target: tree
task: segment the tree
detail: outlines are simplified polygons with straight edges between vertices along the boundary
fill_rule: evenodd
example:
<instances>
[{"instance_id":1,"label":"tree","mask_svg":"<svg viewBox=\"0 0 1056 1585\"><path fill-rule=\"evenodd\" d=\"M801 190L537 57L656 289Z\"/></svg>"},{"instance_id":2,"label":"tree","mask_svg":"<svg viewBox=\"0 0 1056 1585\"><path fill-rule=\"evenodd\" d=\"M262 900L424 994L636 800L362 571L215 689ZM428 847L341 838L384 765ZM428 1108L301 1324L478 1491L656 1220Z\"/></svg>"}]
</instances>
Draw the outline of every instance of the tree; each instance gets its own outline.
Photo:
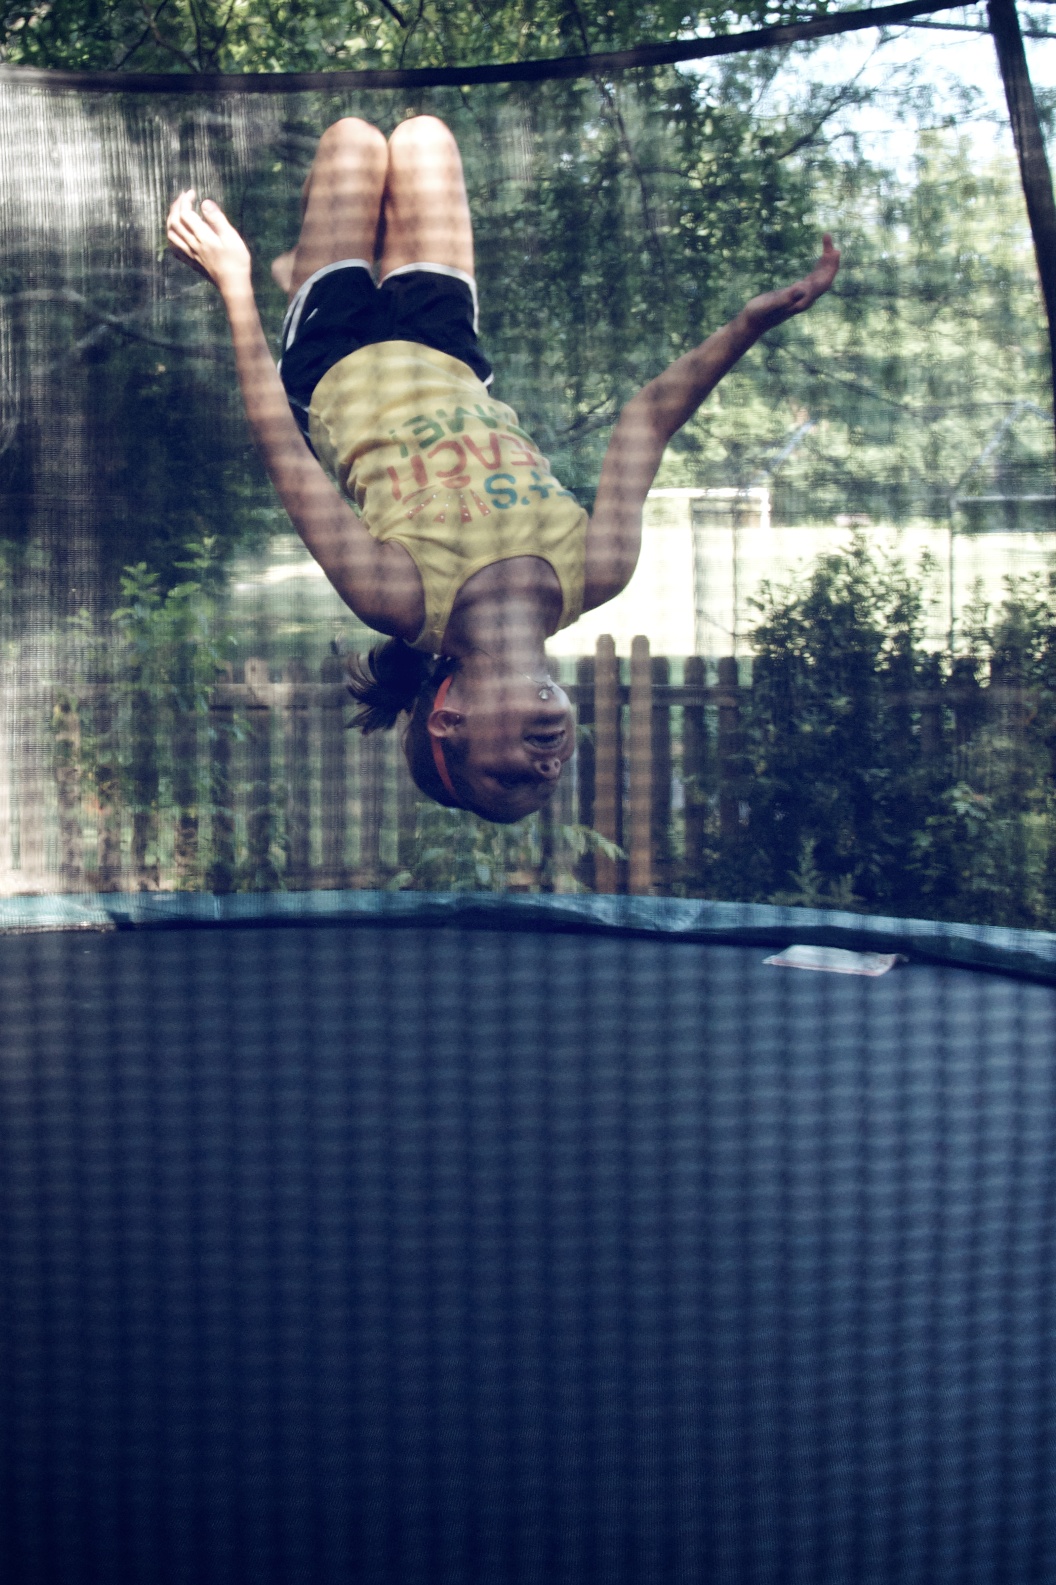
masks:
<instances>
[{"instance_id":1,"label":"tree","mask_svg":"<svg viewBox=\"0 0 1056 1585\"><path fill-rule=\"evenodd\" d=\"M995 610L978 603L964 654L930 653L923 648L919 579L899 562L879 563L859 535L846 553L821 556L800 586L763 590L745 727L749 823L718 857L714 884L720 895L896 915L1048 928L1056 921L1056 806L1052 793L1056 746L1056 580L1009 581Z\"/></svg>"},{"instance_id":2,"label":"tree","mask_svg":"<svg viewBox=\"0 0 1056 1585\"><path fill-rule=\"evenodd\" d=\"M948 517L951 497L961 486L978 492L986 483L971 470L1004 417L1020 402L1051 407L1044 322L1022 197L1012 158L996 154L983 166L963 136L942 130L921 133L911 182L862 158L839 160L822 148L812 156L809 182L818 219L837 234L846 264L824 308L769 337L759 358L735 373L673 451L661 482L705 481L728 485L760 482L786 436L809 417L815 425L773 478L774 511L779 521L830 521L836 513L864 514L884 523ZM1005 464L1023 479L1051 470L1052 436L1042 426L1022 426L1005 442Z\"/></svg>"},{"instance_id":3,"label":"tree","mask_svg":"<svg viewBox=\"0 0 1056 1585\"><path fill-rule=\"evenodd\" d=\"M794 106L763 122L754 111L755 94L771 67L754 57L694 80L671 70L610 84L586 79L538 87L341 96L301 95L286 101L155 101L132 97L65 103L55 127L74 142L70 165L110 164L116 181L138 171L136 206L110 195L109 212L49 206L50 227L12 231L0 287L13 327L13 382L25 417L0 460L0 491L32 506L4 524L13 542L31 546L40 532L38 505L66 494L84 504L77 542L58 535L50 546L54 597L76 610L88 597L68 550L91 560L103 608L113 600L122 567L143 560L172 582L180 546L192 535L212 534L231 550L278 529L282 521L246 442L219 309L204 286L155 253L163 196L197 169L255 244L265 317L277 326L283 307L265 266L295 232L299 188L316 138L333 114L359 110L389 127L411 111L433 110L451 121L463 145L477 221L485 339L500 372L501 390L550 453L559 473L589 504L611 425L624 398L761 284L804 267L816 245L806 167L788 151L820 132L805 82ZM47 5L33 13L39 60L84 63L96 48L92 12ZM500 55L538 44L548 12L496 7L482 14L502 35ZM12 215L33 208L34 192L17 190L39 167L8 164ZM583 36L577 12L554 11L557 42ZM58 460L49 441L56 424L79 441ZM229 26L257 26L257 13L235 6ZM53 102L37 97L28 108L37 119L53 115ZM7 54L30 59L30 40L12 45ZM110 7L106 25L116 28L124 11ZM630 28L628 10L611 22Z\"/></svg>"},{"instance_id":4,"label":"tree","mask_svg":"<svg viewBox=\"0 0 1056 1585\"><path fill-rule=\"evenodd\" d=\"M602 8L569 0L476 0L472 4L433 0L249 0L9 0L0 13L1 58L13 64L80 69L197 72L295 71L484 63L625 48L641 42L680 38L687 29L718 32L802 18L803 8L792 1L737 0L688 10L673 0L613 0Z\"/></svg>"}]
</instances>

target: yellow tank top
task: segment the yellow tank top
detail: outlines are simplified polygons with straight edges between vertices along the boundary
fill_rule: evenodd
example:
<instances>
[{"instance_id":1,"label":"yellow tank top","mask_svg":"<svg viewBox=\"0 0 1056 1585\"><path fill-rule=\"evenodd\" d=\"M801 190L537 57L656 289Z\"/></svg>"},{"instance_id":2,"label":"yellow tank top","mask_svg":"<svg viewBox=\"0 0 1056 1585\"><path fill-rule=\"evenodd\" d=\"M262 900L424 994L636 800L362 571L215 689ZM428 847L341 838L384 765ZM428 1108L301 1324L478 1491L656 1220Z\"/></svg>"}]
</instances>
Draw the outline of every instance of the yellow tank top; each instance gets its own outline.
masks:
<instances>
[{"instance_id":1,"label":"yellow tank top","mask_svg":"<svg viewBox=\"0 0 1056 1585\"><path fill-rule=\"evenodd\" d=\"M310 409L310 434L318 456L360 512L371 535L382 541L395 540L411 554L423 582L426 615L413 647L438 655L457 593L472 575L497 561L527 555L547 560L559 580L564 603L558 628L569 626L582 612L587 513L558 482L509 407L491 398L481 382L463 362L413 342L391 341L361 348L334 365L316 386Z\"/></svg>"}]
</instances>

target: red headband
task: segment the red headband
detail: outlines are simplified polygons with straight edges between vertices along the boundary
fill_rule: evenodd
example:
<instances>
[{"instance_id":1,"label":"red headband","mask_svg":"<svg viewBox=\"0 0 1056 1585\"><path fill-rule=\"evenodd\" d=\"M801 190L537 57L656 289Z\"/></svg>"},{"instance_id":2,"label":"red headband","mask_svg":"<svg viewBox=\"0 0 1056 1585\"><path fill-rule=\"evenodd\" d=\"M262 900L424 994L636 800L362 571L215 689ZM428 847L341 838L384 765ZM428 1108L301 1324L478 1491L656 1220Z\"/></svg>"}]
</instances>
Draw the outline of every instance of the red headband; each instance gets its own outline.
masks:
<instances>
[{"instance_id":1,"label":"red headband","mask_svg":"<svg viewBox=\"0 0 1056 1585\"><path fill-rule=\"evenodd\" d=\"M463 807L450 776L445 757L442 738L430 733L431 748L435 765L441 782L444 788L455 801L458 807ZM443 710L448 691L454 676L450 674L441 683L434 698L433 711Z\"/></svg>"}]
</instances>

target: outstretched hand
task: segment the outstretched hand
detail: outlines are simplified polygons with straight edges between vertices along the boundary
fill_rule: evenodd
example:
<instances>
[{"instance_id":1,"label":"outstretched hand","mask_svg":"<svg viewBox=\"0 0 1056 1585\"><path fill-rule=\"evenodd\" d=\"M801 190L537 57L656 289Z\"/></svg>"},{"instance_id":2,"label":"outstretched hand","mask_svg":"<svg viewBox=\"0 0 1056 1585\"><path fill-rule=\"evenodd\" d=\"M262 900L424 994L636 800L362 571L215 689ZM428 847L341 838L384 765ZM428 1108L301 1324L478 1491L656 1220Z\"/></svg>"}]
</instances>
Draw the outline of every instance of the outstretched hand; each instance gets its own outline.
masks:
<instances>
[{"instance_id":1,"label":"outstretched hand","mask_svg":"<svg viewBox=\"0 0 1056 1585\"><path fill-rule=\"evenodd\" d=\"M823 251L812 271L802 279L787 287L763 294L748 302L743 313L754 333L759 334L806 310L831 287L839 269L840 253L834 246L831 236L826 233L823 237Z\"/></svg>"},{"instance_id":2,"label":"outstretched hand","mask_svg":"<svg viewBox=\"0 0 1056 1585\"><path fill-rule=\"evenodd\" d=\"M218 205L210 199L203 200L199 210L195 208L196 194L192 189L179 194L169 210L166 230L168 242L174 253L198 273L211 280L224 295L249 286L251 267L250 253L240 234L230 223Z\"/></svg>"}]
</instances>

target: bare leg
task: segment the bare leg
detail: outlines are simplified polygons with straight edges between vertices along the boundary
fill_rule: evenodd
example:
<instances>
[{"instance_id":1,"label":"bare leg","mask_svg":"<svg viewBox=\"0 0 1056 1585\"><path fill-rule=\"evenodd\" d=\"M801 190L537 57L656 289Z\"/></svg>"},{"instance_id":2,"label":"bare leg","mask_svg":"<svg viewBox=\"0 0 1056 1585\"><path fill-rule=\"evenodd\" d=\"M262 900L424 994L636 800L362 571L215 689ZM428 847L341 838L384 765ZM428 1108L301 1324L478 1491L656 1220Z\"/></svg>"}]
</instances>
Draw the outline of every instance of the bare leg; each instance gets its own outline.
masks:
<instances>
[{"instance_id":1,"label":"bare leg","mask_svg":"<svg viewBox=\"0 0 1056 1585\"><path fill-rule=\"evenodd\" d=\"M384 199L383 238L378 280L402 266L425 262L455 268L471 276L474 272L472 225L459 151L455 139L444 123L431 116L419 116L404 122L394 130L388 145L388 173Z\"/></svg>"},{"instance_id":2,"label":"bare leg","mask_svg":"<svg viewBox=\"0 0 1056 1585\"><path fill-rule=\"evenodd\" d=\"M345 118L331 125L321 137L304 192L302 229L295 249L273 261L272 276L292 295L317 269L345 258L359 258L373 262L388 158L385 140L379 130L357 118Z\"/></svg>"},{"instance_id":3,"label":"bare leg","mask_svg":"<svg viewBox=\"0 0 1056 1585\"><path fill-rule=\"evenodd\" d=\"M296 250L296 243L292 248L276 257L272 262L270 271L273 278L287 296L291 295L291 287ZM302 184L300 213L302 224L306 212L311 182L311 170Z\"/></svg>"}]
</instances>

